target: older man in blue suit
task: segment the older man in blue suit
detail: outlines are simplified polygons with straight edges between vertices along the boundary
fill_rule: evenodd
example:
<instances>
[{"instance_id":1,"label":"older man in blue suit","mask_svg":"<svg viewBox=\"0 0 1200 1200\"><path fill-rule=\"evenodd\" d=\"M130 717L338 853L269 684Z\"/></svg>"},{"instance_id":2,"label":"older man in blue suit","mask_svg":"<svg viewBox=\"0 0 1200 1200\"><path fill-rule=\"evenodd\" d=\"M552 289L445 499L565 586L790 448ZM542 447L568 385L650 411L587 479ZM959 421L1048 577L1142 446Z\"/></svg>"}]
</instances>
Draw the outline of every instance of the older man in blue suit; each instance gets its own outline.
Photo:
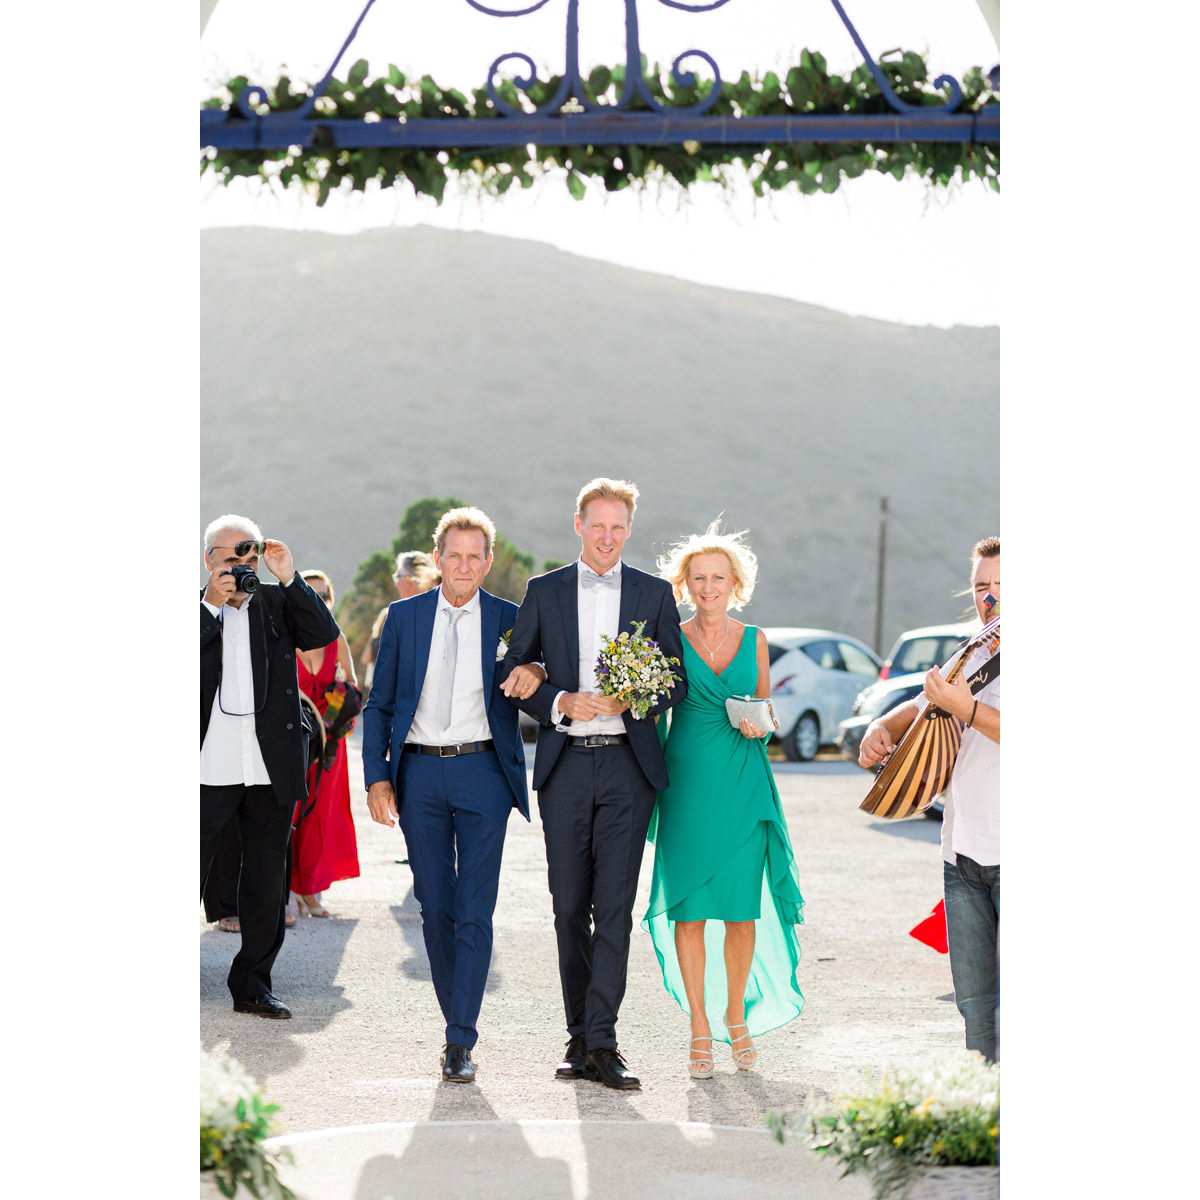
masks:
<instances>
[{"instance_id":1,"label":"older man in blue suit","mask_svg":"<svg viewBox=\"0 0 1200 1200\"><path fill-rule=\"evenodd\" d=\"M405 837L435 990L446 1024L441 1077L450 1082L472 1082L476 1073L471 1053L478 1037L476 1026L491 959L492 921L508 815L514 806L529 820L525 762L516 711L500 691L496 667L516 617L517 606L480 589L491 564L495 528L478 508L457 508L444 514L435 533L435 561L443 576L440 588L391 604L381 634L372 689L363 714L363 755L370 813L374 821L391 826L398 821Z\"/></svg>"}]
</instances>

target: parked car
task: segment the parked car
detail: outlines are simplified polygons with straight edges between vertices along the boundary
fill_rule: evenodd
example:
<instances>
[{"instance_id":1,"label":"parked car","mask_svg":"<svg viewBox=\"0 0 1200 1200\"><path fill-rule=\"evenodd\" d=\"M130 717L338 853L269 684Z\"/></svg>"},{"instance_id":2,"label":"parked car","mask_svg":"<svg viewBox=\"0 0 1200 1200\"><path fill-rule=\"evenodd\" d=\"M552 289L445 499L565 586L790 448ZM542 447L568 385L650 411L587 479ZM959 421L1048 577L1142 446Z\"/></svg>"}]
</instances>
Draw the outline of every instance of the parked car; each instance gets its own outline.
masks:
<instances>
[{"instance_id":1,"label":"parked car","mask_svg":"<svg viewBox=\"0 0 1200 1200\"><path fill-rule=\"evenodd\" d=\"M831 743L840 721L851 715L855 698L865 685L877 678L881 664L877 656L865 644L845 634L820 629L775 627L763 629L767 639L770 663L771 698L780 726L774 736L790 761L811 761L822 744Z\"/></svg>"},{"instance_id":2,"label":"parked car","mask_svg":"<svg viewBox=\"0 0 1200 1200\"><path fill-rule=\"evenodd\" d=\"M878 679L883 680L903 674L927 671L931 666L944 664L961 644L980 629L978 621L955 624L948 624L914 628L899 635L881 669Z\"/></svg>"},{"instance_id":3,"label":"parked car","mask_svg":"<svg viewBox=\"0 0 1200 1200\"><path fill-rule=\"evenodd\" d=\"M901 703L921 696L925 674L924 670L875 682L862 690L855 701L852 716L840 722L835 744L844 758L857 762L861 742L868 724Z\"/></svg>"}]
</instances>

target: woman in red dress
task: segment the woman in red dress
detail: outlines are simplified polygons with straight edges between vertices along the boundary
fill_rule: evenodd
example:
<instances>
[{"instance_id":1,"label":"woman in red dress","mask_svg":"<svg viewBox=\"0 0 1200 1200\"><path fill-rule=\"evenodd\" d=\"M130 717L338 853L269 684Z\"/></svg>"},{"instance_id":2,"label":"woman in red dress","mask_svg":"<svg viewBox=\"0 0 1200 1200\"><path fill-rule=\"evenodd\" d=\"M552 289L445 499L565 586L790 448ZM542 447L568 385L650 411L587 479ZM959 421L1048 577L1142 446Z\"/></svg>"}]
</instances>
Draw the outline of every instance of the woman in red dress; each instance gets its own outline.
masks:
<instances>
[{"instance_id":1,"label":"woman in red dress","mask_svg":"<svg viewBox=\"0 0 1200 1200\"><path fill-rule=\"evenodd\" d=\"M351 812L346 737L337 740L332 770L315 763L309 774L309 793L304 806L307 812L293 833L291 889L302 916L329 917L329 911L322 905L320 894L335 881L358 877L360 873L354 824ZM352 657L344 633L336 641L317 651L296 651L299 685L324 715L327 705L325 693L338 676L358 686ZM332 609L335 593L324 571L310 570L300 574Z\"/></svg>"}]
</instances>

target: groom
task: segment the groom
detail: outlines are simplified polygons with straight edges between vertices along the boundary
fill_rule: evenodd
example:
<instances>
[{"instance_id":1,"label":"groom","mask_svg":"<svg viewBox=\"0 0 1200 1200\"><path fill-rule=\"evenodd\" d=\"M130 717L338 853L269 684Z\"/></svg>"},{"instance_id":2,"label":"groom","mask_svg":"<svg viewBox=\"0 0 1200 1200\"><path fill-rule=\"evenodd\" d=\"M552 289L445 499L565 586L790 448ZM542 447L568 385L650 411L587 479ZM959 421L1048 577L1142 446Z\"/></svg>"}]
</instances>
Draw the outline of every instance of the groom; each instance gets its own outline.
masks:
<instances>
[{"instance_id":1,"label":"groom","mask_svg":"<svg viewBox=\"0 0 1200 1200\"><path fill-rule=\"evenodd\" d=\"M613 637L644 620L644 635L658 642L666 656L682 659L683 648L677 607L667 582L622 563L621 552L632 525L639 490L631 483L598 477L585 485L578 496L573 525L583 544L578 562L530 580L500 669L501 689L540 723L533 777L543 824L569 1042L557 1078L585 1078L622 1090L641 1086L616 1048L615 1025L625 986L633 907L647 828L657 793L669 784L653 718L684 697L687 686L682 667L675 669L681 680L638 721L615 698L600 696L594 673L603 633ZM523 665L544 663L545 679Z\"/></svg>"}]
</instances>

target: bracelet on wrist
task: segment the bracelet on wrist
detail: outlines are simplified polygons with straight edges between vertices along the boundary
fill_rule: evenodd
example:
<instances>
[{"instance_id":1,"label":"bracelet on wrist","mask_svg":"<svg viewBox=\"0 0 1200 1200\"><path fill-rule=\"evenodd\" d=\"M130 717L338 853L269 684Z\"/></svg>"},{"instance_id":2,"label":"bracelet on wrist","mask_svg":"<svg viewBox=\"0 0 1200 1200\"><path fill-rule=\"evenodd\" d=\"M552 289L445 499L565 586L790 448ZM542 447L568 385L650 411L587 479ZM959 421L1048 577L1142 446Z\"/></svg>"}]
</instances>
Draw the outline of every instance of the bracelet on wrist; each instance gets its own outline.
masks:
<instances>
[{"instance_id":1,"label":"bracelet on wrist","mask_svg":"<svg viewBox=\"0 0 1200 1200\"><path fill-rule=\"evenodd\" d=\"M966 728L972 728L977 712L979 701L976 699L973 704L972 712L970 717L966 723Z\"/></svg>"}]
</instances>

